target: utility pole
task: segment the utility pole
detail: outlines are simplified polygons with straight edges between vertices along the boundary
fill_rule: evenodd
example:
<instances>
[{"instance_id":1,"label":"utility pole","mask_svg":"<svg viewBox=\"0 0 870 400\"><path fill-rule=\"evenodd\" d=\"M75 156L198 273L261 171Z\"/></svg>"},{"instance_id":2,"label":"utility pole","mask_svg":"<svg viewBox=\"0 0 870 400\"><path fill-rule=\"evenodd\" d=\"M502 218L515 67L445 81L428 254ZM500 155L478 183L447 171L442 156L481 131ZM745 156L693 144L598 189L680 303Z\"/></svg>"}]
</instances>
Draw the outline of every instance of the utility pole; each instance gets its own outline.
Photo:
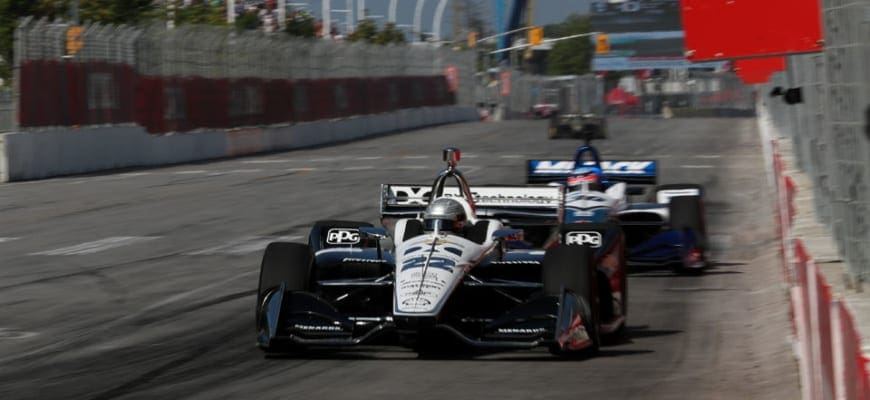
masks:
<instances>
[{"instance_id":1,"label":"utility pole","mask_svg":"<svg viewBox=\"0 0 870 400\"><path fill-rule=\"evenodd\" d=\"M73 24L74 25L78 25L79 23L79 0L74 0L71 2L70 13L70 17Z\"/></svg>"},{"instance_id":2,"label":"utility pole","mask_svg":"<svg viewBox=\"0 0 870 400\"><path fill-rule=\"evenodd\" d=\"M452 34L453 38L453 42L459 42L463 37L463 24L465 16L464 13L464 6L465 0L452 0L453 2L452 6L453 20L453 30Z\"/></svg>"},{"instance_id":3,"label":"utility pole","mask_svg":"<svg viewBox=\"0 0 870 400\"><path fill-rule=\"evenodd\" d=\"M227 23L231 25L235 23L235 0L227 0L226 5L226 17ZM174 0L170 0L170 2L174 3Z\"/></svg>"},{"instance_id":4,"label":"utility pole","mask_svg":"<svg viewBox=\"0 0 870 400\"><path fill-rule=\"evenodd\" d=\"M167 29L174 29L175 25L175 0L167 0L168 4L167 5L167 18L166 25Z\"/></svg>"},{"instance_id":5,"label":"utility pole","mask_svg":"<svg viewBox=\"0 0 870 400\"><path fill-rule=\"evenodd\" d=\"M322 0L322 36L327 38L331 37L331 0Z\"/></svg>"},{"instance_id":6,"label":"utility pole","mask_svg":"<svg viewBox=\"0 0 870 400\"><path fill-rule=\"evenodd\" d=\"M354 17L353 19L354 13L353 11L354 7L354 0L346 0L346 18L347 30L344 34L346 36L351 34L355 30Z\"/></svg>"},{"instance_id":7,"label":"utility pole","mask_svg":"<svg viewBox=\"0 0 870 400\"><path fill-rule=\"evenodd\" d=\"M417 37L418 42L422 36L422 13L425 2L425 0L417 0L414 16L413 25L413 34L418 36Z\"/></svg>"},{"instance_id":8,"label":"utility pole","mask_svg":"<svg viewBox=\"0 0 870 400\"><path fill-rule=\"evenodd\" d=\"M279 30L284 31L286 24L286 15L287 7L286 0L277 0L278 16L277 14Z\"/></svg>"},{"instance_id":9,"label":"utility pole","mask_svg":"<svg viewBox=\"0 0 870 400\"><path fill-rule=\"evenodd\" d=\"M397 17L397 1L399 0L390 0L388 14L388 20L389 22L393 22L394 24L398 21L396 19Z\"/></svg>"},{"instance_id":10,"label":"utility pole","mask_svg":"<svg viewBox=\"0 0 870 400\"><path fill-rule=\"evenodd\" d=\"M441 28L443 16L448 0L440 0L436 8L436 11L433 20L433 38L435 42L441 42Z\"/></svg>"}]
</instances>

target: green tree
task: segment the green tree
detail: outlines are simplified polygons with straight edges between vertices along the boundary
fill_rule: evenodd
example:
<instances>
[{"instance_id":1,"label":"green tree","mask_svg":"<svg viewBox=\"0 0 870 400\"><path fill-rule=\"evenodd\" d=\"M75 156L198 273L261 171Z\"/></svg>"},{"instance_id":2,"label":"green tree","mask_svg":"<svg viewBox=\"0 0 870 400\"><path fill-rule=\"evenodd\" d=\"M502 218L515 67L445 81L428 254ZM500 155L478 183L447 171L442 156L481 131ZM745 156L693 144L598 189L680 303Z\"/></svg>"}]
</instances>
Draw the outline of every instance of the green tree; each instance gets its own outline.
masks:
<instances>
[{"instance_id":1,"label":"green tree","mask_svg":"<svg viewBox=\"0 0 870 400\"><path fill-rule=\"evenodd\" d=\"M28 16L53 18L64 18L69 12L69 4L67 0L0 0L0 59L0 78L8 83L12 74L12 67L14 60L14 49L13 38L15 29L19 23L19 19Z\"/></svg>"},{"instance_id":2,"label":"green tree","mask_svg":"<svg viewBox=\"0 0 870 400\"><path fill-rule=\"evenodd\" d=\"M175 8L175 25L191 24L208 25L226 25L226 15L224 6L201 0L186 7ZM165 7L161 9L161 13L165 16L166 12Z\"/></svg>"},{"instance_id":3,"label":"green tree","mask_svg":"<svg viewBox=\"0 0 870 400\"><path fill-rule=\"evenodd\" d=\"M235 25L237 29L246 30L254 30L259 28L260 24L260 20L256 12L247 12L238 16L235 21Z\"/></svg>"},{"instance_id":4,"label":"green tree","mask_svg":"<svg viewBox=\"0 0 870 400\"><path fill-rule=\"evenodd\" d=\"M294 11L288 15L285 21L285 30L289 35L309 38L313 38L316 34L315 19L310 13L303 11Z\"/></svg>"},{"instance_id":5,"label":"green tree","mask_svg":"<svg viewBox=\"0 0 870 400\"><path fill-rule=\"evenodd\" d=\"M155 2L151 0L127 0L123 1L111 0L80 0L79 9L79 17L81 21L85 21L118 24L136 24L149 17L155 8Z\"/></svg>"},{"instance_id":6,"label":"green tree","mask_svg":"<svg viewBox=\"0 0 870 400\"><path fill-rule=\"evenodd\" d=\"M582 74L589 72L593 50L589 36L555 42L547 57L547 74L557 75ZM572 14L559 24L548 25L544 27L545 37L555 38L590 32L591 28L589 16Z\"/></svg>"},{"instance_id":7,"label":"green tree","mask_svg":"<svg viewBox=\"0 0 870 400\"><path fill-rule=\"evenodd\" d=\"M354 42L358 41L362 41L370 43L373 43L375 38L378 33L377 26L373 20L369 19L362 19L358 24L355 31L348 36L348 40Z\"/></svg>"},{"instance_id":8,"label":"green tree","mask_svg":"<svg viewBox=\"0 0 870 400\"><path fill-rule=\"evenodd\" d=\"M405 36L403 32L396 27L395 23L391 22L387 22L381 31L376 34L373 40L373 43L381 45L394 44L400 44L405 42Z\"/></svg>"}]
</instances>

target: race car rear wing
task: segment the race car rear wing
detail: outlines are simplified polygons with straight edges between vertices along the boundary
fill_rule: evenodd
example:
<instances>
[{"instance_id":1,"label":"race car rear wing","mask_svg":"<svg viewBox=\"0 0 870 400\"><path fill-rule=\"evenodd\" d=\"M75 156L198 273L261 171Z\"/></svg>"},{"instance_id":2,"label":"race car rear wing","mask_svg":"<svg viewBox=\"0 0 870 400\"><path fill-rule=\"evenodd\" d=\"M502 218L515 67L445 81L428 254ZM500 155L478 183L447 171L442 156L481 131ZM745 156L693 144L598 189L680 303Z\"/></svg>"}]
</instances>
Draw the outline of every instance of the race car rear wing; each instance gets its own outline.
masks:
<instances>
[{"instance_id":1,"label":"race car rear wing","mask_svg":"<svg viewBox=\"0 0 870 400\"><path fill-rule=\"evenodd\" d=\"M602 172L605 178L610 181L624 182L628 184L653 185L657 183L657 162L653 160L633 160L631 161L601 161ZM527 183L565 182L575 167L575 162L571 160L527 160ZM594 161L586 161L583 165L594 166Z\"/></svg>"},{"instance_id":2,"label":"race car rear wing","mask_svg":"<svg viewBox=\"0 0 870 400\"><path fill-rule=\"evenodd\" d=\"M565 192L562 186L485 186L472 186L470 190L475 201L477 217L500 219L506 224L513 226L549 225L557 224L562 220ZM381 184L381 218L414 218L423 213L428 205L431 185L407 184ZM444 187L444 196L461 196L458 187Z\"/></svg>"}]
</instances>

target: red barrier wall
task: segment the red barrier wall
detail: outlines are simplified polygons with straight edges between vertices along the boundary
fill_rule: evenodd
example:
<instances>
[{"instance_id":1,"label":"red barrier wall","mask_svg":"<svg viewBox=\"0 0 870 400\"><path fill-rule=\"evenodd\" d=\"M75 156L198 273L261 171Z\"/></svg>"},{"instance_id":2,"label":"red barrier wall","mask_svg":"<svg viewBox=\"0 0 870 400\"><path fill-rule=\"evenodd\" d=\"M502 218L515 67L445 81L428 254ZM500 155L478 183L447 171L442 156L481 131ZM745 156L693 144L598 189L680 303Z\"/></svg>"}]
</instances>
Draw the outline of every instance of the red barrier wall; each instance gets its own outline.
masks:
<instances>
[{"instance_id":1,"label":"red barrier wall","mask_svg":"<svg viewBox=\"0 0 870 400\"><path fill-rule=\"evenodd\" d=\"M23 62L20 72L20 95L19 123L21 127L62 126L121 123L138 123L152 133L193 130L199 128L229 128L330 119L394 111L401 109L455 104L454 96L449 92L445 76L410 76L305 80L271 80L255 78L229 79L213 79L198 77L159 77L139 75L129 65L98 62L40 61Z\"/></svg>"}]
</instances>

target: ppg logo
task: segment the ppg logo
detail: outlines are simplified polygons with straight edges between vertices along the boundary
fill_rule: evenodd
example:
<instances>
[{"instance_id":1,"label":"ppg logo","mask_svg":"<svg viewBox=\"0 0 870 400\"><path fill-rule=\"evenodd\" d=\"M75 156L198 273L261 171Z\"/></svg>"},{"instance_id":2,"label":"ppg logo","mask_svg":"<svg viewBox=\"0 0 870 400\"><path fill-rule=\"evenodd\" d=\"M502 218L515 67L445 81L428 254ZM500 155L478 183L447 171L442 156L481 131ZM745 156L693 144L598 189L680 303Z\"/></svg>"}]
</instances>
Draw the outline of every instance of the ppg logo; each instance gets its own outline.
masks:
<instances>
[{"instance_id":1,"label":"ppg logo","mask_svg":"<svg viewBox=\"0 0 870 400\"><path fill-rule=\"evenodd\" d=\"M598 232L593 231L589 232L570 232L565 235L565 240L566 244L571 245L589 245L590 247L597 248L602 245L602 235Z\"/></svg>"},{"instance_id":2,"label":"ppg logo","mask_svg":"<svg viewBox=\"0 0 870 400\"><path fill-rule=\"evenodd\" d=\"M357 229L344 229L334 228L329 230L327 234L327 238L326 243L332 245L342 245L355 244L359 243L360 239L360 235Z\"/></svg>"}]
</instances>

